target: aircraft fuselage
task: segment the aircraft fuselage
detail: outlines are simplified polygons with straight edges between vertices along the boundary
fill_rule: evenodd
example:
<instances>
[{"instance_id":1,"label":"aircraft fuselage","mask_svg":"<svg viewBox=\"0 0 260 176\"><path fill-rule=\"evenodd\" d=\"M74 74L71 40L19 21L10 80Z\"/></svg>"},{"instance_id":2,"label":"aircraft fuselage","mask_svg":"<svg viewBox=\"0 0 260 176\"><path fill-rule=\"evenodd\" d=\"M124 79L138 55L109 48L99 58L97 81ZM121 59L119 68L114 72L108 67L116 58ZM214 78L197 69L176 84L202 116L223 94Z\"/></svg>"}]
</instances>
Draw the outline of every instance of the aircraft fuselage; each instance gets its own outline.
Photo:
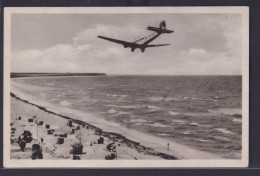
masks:
<instances>
[{"instance_id":1,"label":"aircraft fuselage","mask_svg":"<svg viewBox=\"0 0 260 176\"><path fill-rule=\"evenodd\" d=\"M140 52L144 52L146 48L151 47L166 46L171 44L167 44L149 45L149 43L150 43L155 39L161 35L161 34L170 33L174 32L174 31L166 29L166 25L165 21L161 21L159 28L155 27L151 27L149 26L148 25L147 30L150 30L156 32L155 34L146 41L140 44L136 43L139 41L143 40L145 38L142 38L134 42L129 42L115 39L102 36L97 36L100 38L113 42L120 44L122 44L124 48L131 48L131 51L134 52L136 48L138 48L142 51Z\"/></svg>"}]
</instances>

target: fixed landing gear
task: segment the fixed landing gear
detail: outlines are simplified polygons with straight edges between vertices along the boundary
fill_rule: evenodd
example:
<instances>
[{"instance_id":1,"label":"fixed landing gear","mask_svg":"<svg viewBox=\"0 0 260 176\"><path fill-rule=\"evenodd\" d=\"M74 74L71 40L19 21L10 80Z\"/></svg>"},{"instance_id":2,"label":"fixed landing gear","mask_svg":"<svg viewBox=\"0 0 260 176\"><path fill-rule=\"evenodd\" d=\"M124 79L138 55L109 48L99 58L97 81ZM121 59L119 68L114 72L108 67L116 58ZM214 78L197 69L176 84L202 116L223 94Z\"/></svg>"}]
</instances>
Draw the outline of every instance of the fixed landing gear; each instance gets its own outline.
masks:
<instances>
[{"instance_id":1,"label":"fixed landing gear","mask_svg":"<svg viewBox=\"0 0 260 176\"><path fill-rule=\"evenodd\" d=\"M131 51L134 52L135 48L131 48Z\"/></svg>"},{"instance_id":2,"label":"fixed landing gear","mask_svg":"<svg viewBox=\"0 0 260 176\"><path fill-rule=\"evenodd\" d=\"M144 48L140 48L141 52L144 52L146 50Z\"/></svg>"}]
</instances>

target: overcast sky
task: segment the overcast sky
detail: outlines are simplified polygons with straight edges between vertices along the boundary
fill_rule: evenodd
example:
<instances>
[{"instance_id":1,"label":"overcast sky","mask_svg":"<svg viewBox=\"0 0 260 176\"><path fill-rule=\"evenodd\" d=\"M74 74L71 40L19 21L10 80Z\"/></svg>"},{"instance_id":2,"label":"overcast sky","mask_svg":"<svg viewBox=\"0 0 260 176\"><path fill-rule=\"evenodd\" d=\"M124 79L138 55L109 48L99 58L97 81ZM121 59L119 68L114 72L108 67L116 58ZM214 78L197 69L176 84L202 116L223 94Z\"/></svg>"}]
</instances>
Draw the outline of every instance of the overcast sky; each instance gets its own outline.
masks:
<instances>
[{"instance_id":1,"label":"overcast sky","mask_svg":"<svg viewBox=\"0 0 260 176\"><path fill-rule=\"evenodd\" d=\"M241 75L241 16L237 14L116 14L13 14L11 21L11 72L100 72L110 74L177 75ZM172 44L168 46L149 48L143 53L137 48L133 54L129 48L125 48L121 45L97 38L98 35L101 35L131 42L152 33L145 28L150 25L154 26L159 24L160 20L165 20L168 29L176 31L170 34L163 34L150 44Z\"/></svg>"}]
</instances>

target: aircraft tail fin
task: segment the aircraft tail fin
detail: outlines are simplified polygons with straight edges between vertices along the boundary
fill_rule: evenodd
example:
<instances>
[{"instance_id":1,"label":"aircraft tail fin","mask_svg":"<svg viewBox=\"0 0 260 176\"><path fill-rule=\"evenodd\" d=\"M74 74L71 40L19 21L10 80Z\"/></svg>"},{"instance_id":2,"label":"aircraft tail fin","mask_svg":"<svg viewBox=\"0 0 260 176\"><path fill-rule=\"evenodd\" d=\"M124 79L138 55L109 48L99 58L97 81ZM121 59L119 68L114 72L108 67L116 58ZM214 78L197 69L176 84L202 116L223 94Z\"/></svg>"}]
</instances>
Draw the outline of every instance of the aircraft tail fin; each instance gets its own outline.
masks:
<instances>
[{"instance_id":1,"label":"aircraft tail fin","mask_svg":"<svg viewBox=\"0 0 260 176\"><path fill-rule=\"evenodd\" d=\"M166 29L166 22L165 21L161 21L159 27L160 28L149 26L148 25L147 30L156 31L154 32L161 33L170 33L174 32L174 31Z\"/></svg>"}]
</instances>

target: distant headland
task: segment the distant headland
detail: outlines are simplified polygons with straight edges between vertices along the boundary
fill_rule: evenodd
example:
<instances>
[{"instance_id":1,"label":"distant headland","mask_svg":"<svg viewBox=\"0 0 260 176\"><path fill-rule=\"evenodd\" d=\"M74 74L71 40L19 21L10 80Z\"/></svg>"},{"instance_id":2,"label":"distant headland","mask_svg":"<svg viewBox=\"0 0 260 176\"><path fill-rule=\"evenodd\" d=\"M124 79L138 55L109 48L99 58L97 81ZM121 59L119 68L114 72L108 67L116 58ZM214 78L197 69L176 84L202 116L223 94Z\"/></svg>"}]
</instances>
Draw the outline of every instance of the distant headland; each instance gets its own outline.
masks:
<instances>
[{"instance_id":1,"label":"distant headland","mask_svg":"<svg viewBox=\"0 0 260 176\"><path fill-rule=\"evenodd\" d=\"M15 72L12 72L10 75L11 78L26 77L40 77L57 76L108 76L104 73L68 73L70 72L66 73L24 73L18 72L20 73Z\"/></svg>"}]
</instances>

